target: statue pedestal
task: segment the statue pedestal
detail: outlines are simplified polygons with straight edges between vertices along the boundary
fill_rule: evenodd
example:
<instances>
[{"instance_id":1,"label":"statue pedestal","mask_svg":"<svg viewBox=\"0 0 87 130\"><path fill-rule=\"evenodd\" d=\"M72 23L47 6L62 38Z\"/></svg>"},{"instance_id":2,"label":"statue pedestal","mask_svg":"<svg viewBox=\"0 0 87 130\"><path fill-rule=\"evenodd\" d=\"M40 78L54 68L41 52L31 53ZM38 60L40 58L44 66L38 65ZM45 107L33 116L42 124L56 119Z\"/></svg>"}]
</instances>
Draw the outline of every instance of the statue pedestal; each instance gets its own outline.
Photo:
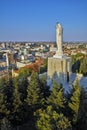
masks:
<instances>
[{"instance_id":1,"label":"statue pedestal","mask_svg":"<svg viewBox=\"0 0 87 130\"><path fill-rule=\"evenodd\" d=\"M48 79L55 80L56 80L57 83L62 84L65 82L66 83L69 79L69 75L71 72L71 59L67 57L64 58L64 54L62 58L59 56L54 55L56 56L49 58L48 59Z\"/></svg>"}]
</instances>

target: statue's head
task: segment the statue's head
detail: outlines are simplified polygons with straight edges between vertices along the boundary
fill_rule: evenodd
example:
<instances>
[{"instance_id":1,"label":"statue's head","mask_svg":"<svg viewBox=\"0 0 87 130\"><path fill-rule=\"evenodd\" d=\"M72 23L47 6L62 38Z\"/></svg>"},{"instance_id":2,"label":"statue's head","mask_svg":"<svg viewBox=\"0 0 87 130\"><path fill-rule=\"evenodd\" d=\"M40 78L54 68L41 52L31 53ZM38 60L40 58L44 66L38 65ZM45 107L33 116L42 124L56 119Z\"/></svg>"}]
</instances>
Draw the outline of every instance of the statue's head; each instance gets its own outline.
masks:
<instances>
[{"instance_id":1,"label":"statue's head","mask_svg":"<svg viewBox=\"0 0 87 130\"><path fill-rule=\"evenodd\" d=\"M57 21L56 27L62 28L61 24L58 22Z\"/></svg>"},{"instance_id":2,"label":"statue's head","mask_svg":"<svg viewBox=\"0 0 87 130\"><path fill-rule=\"evenodd\" d=\"M56 26L57 33L60 35L63 33L63 29L60 23L57 23Z\"/></svg>"}]
</instances>

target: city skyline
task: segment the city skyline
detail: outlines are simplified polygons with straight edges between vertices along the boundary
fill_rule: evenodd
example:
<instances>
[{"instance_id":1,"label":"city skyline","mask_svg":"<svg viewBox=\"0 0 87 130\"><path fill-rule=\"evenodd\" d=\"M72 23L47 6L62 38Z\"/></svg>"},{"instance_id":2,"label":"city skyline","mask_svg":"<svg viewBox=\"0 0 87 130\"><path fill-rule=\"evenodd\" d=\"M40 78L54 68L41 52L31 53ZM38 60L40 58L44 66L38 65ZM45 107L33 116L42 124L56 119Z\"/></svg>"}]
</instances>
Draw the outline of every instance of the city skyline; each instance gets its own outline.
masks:
<instances>
[{"instance_id":1,"label":"city skyline","mask_svg":"<svg viewBox=\"0 0 87 130\"><path fill-rule=\"evenodd\" d=\"M67 2L66 2L63 0L53 0L55 1L49 0L48 1L44 0L45 1L39 0L35 1L35 0L30 1L26 0L27 1L23 0L20 1L16 0L10 1L12 0L1 0L0 3L1 7L0 8L0 41L54 41L56 40L55 35L55 27L57 22L59 22L62 24L63 28L63 37L64 41L87 41L87 14L86 16L87 12L86 5L87 7L87 1L85 0L80 0L74 1L76 0L71 1L67 0Z\"/></svg>"}]
</instances>

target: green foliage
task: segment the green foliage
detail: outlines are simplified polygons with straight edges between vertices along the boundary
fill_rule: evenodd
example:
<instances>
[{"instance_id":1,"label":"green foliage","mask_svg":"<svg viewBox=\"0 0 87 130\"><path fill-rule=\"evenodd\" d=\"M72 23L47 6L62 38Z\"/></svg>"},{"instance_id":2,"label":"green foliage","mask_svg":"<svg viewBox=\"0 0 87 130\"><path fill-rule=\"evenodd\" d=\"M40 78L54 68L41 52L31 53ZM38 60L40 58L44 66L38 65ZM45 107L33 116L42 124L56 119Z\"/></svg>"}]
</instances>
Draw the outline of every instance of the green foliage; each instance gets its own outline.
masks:
<instances>
[{"instance_id":1,"label":"green foliage","mask_svg":"<svg viewBox=\"0 0 87 130\"><path fill-rule=\"evenodd\" d=\"M35 114L37 118L37 124L36 122L38 130L48 130L46 129L53 130L68 130L68 129L70 130L72 128L71 125L71 124L67 117L66 118L62 112L63 108L64 110L65 99L63 93L63 89L61 85L59 85L54 81L52 89L51 94L48 98L47 102L48 106L47 107L43 109L43 108L38 110Z\"/></svg>"},{"instance_id":2,"label":"green foliage","mask_svg":"<svg viewBox=\"0 0 87 130\"><path fill-rule=\"evenodd\" d=\"M80 68L80 60L77 60L72 66L72 72L74 73L78 73Z\"/></svg>"},{"instance_id":3,"label":"green foliage","mask_svg":"<svg viewBox=\"0 0 87 130\"><path fill-rule=\"evenodd\" d=\"M70 129L77 130L86 130L87 126L87 91L79 86L78 80L77 79L70 93L68 95L68 92L65 99L65 96L64 91L62 86L57 84L54 80L53 84L52 89L49 90L49 88L46 83L46 79L45 77L39 78L38 74L33 72L30 78L29 83L26 75L22 75L18 77L13 79L9 76L6 78L0 79L0 128L4 129L10 127L14 126L17 130L17 126L24 124L25 127L24 123L28 122L27 126L29 126L28 129L32 130L36 130L36 126L38 130L72 130Z\"/></svg>"},{"instance_id":4,"label":"green foliage","mask_svg":"<svg viewBox=\"0 0 87 130\"><path fill-rule=\"evenodd\" d=\"M0 90L4 88L6 85L6 79L4 78L0 78Z\"/></svg>"},{"instance_id":5,"label":"green foliage","mask_svg":"<svg viewBox=\"0 0 87 130\"><path fill-rule=\"evenodd\" d=\"M47 85L46 78L47 77L43 76L42 77L40 80L40 85L42 96L44 99L44 100L48 99L46 98L49 97L50 93L50 89L49 91L50 87L48 86Z\"/></svg>"},{"instance_id":6,"label":"green foliage","mask_svg":"<svg viewBox=\"0 0 87 130\"><path fill-rule=\"evenodd\" d=\"M40 73L48 72L47 71L47 69L48 59L44 59L44 63L40 68Z\"/></svg>"},{"instance_id":7,"label":"green foliage","mask_svg":"<svg viewBox=\"0 0 87 130\"><path fill-rule=\"evenodd\" d=\"M60 110L58 109L63 108L64 108L65 100L63 93L63 88L60 84L59 86L54 80L51 94L48 99L48 104L52 105L54 109Z\"/></svg>"},{"instance_id":8,"label":"green foliage","mask_svg":"<svg viewBox=\"0 0 87 130\"><path fill-rule=\"evenodd\" d=\"M79 44L79 48L84 49L85 48L84 44L80 45Z\"/></svg>"},{"instance_id":9,"label":"green foliage","mask_svg":"<svg viewBox=\"0 0 87 130\"><path fill-rule=\"evenodd\" d=\"M77 53L76 55L72 55L71 57L72 61L72 65L73 64L77 61L81 59L85 56L83 53Z\"/></svg>"},{"instance_id":10,"label":"green foliage","mask_svg":"<svg viewBox=\"0 0 87 130\"><path fill-rule=\"evenodd\" d=\"M72 62L72 64L74 64L76 60L76 56L74 55L71 56Z\"/></svg>"},{"instance_id":11,"label":"green foliage","mask_svg":"<svg viewBox=\"0 0 87 130\"><path fill-rule=\"evenodd\" d=\"M14 112L18 111L18 109L22 104L22 103L20 99L20 94L18 90L19 90L19 83L16 77L13 82L14 87L13 94L13 102Z\"/></svg>"},{"instance_id":12,"label":"green foliage","mask_svg":"<svg viewBox=\"0 0 87 130\"><path fill-rule=\"evenodd\" d=\"M30 72L29 68L21 68L19 71L19 77L22 77L20 78L30 76Z\"/></svg>"},{"instance_id":13,"label":"green foliage","mask_svg":"<svg viewBox=\"0 0 87 130\"><path fill-rule=\"evenodd\" d=\"M81 61L80 69L80 73L81 73L86 76L87 76L87 57L85 58Z\"/></svg>"},{"instance_id":14,"label":"green foliage","mask_svg":"<svg viewBox=\"0 0 87 130\"><path fill-rule=\"evenodd\" d=\"M12 78L9 78L8 76L6 83L6 84L3 90L3 93L6 98L6 106L8 110L10 110L13 97L13 91L14 87L13 86L13 82Z\"/></svg>"},{"instance_id":15,"label":"green foliage","mask_svg":"<svg viewBox=\"0 0 87 130\"><path fill-rule=\"evenodd\" d=\"M4 122L2 120L7 116L8 116L10 112L8 108L9 104L8 104L7 100L10 100L7 98L7 94L10 98L11 94L10 92L12 91L9 90L10 80L8 83L8 78L6 81L6 78L1 78L0 81L0 122ZM7 88L8 85L8 90Z\"/></svg>"},{"instance_id":16,"label":"green foliage","mask_svg":"<svg viewBox=\"0 0 87 130\"><path fill-rule=\"evenodd\" d=\"M5 115L6 117L9 113L9 112L6 107L6 104L5 97L1 91L0 94L0 119L3 119Z\"/></svg>"},{"instance_id":17,"label":"green foliage","mask_svg":"<svg viewBox=\"0 0 87 130\"><path fill-rule=\"evenodd\" d=\"M77 119L78 123L77 122L78 125L78 130L80 129L81 130L86 130L87 128L87 91L83 88L81 88L80 102L80 104L78 116L78 121Z\"/></svg>"},{"instance_id":18,"label":"green foliage","mask_svg":"<svg viewBox=\"0 0 87 130\"><path fill-rule=\"evenodd\" d=\"M41 93L40 86L40 82L38 74L35 72L36 73L33 72L30 78L29 87L28 85L27 92L27 96L26 101L28 104L29 105L33 107L36 105L38 105L40 102L41 95L40 91Z\"/></svg>"},{"instance_id":19,"label":"green foliage","mask_svg":"<svg viewBox=\"0 0 87 130\"><path fill-rule=\"evenodd\" d=\"M72 72L76 73L74 72L78 73L81 73L85 76L87 76L87 55L81 54L83 53L77 53L76 55L72 55Z\"/></svg>"},{"instance_id":20,"label":"green foliage","mask_svg":"<svg viewBox=\"0 0 87 130\"><path fill-rule=\"evenodd\" d=\"M19 85L17 80L15 78L14 80L10 78L9 77L7 84L7 85L4 90L4 96L6 96L6 100L5 98L6 102L6 107L9 112L8 116L7 114L7 118L11 123L13 125L17 125L21 122L21 118L20 120L18 113L20 113L20 108L22 104L21 100L20 99L20 93L18 91Z\"/></svg>"},{"instance_id":21,"label":"green foliage","mask_svg":"<svg viewBox=\"0 0 87 130\"><path fill-rule=\"evenodd\" d=\"M4 57L3 56L3 53L5 52L0 52L0 58Z\"/></svg>"},{"instance_id":22,"label":"green foliage","mask_svg":"<svg viewBox=\"0 0 87 130\"><path fill-rule=\"evenodd\" d=\"M22 102L24 102L25 98L26 100L27 94L27 89L29 82L28 84L28 80L26 76L25 77L21 77L21 78L20 80L20 76L18 80L20 81L18 81L19 83L19 91L21 95L20 96Z\"/></svg>"},{"instance_id":23,"label":"green foliage","mask_svg":"<svg viewBox=\"0 0 87 130\"><path fill-rule=\"evenodd\" d=\"M2 124L4 120L5 117L7 121L11 123L11 125L16 126L22 123L23 122L24 122L27 110L25 113L25 109L26 110L24 105L21 100L20 95L19 89L20 83L18 78L13 78L15 79L9 78L5 81L5 85L3 84L4 85L3 88L0 93L0 116Z\"/></svg>"},{"instance_id":24,"label":"green foliage","mask_svg":"<svg viewBox=\"0 0 87 130\"><path fill-rule=\"evenodd\" d=\"M0 128L3 130L11 130L11 128L12 128L10 123L8 119L7 118L3 118L0 122Z\"/></svg>"},{"instance_id":25,"label":"green foliage","mask_svg":"<svg viewBox=\"0 0 87 130\"><path fill-rule=\"evenodd\" d=\"M13 100L11 108L10 113L8 116L8 118L13 126L16 126L21 124L22 120L22 118L19 118L22 116L20 114L22 113L21 109L22 105L22 103L20 99L20 95L18 91L16 90L18 89L14 89L13 96Z\"/></svg>"},{"instance_id":26,"label":"green foliage","mask_svg":"<svg viewBox=\"0 0 87 130\"><path fill-rule=\"evenodd\" d=\"M52 109L52 106L48 106L46 109L46 110L39 109L35 114L37 115L37 122L36 126L37 124L37 129L40 130L71 130L72 126L71 128L71 124L69 120L67 120L69 119L65 117L62 113L58 114L55 110Z\"/></svg>"},{"instance_id":27,"label":"green foliage","mask_svg":"<svg viewBox=\"0 0 87 130\"><path fill-rule=\"evenodd\" d=\"M78 83L78 80L76 80L76 82L74 86L73 87L72 95L70 101L68 105L69 105L69 107L71 110L73 114L72 120L74 124L75 122L76 124L77 120L78 114L80 102L80 97L81 89Z\"/></svg>"}]
</instances>

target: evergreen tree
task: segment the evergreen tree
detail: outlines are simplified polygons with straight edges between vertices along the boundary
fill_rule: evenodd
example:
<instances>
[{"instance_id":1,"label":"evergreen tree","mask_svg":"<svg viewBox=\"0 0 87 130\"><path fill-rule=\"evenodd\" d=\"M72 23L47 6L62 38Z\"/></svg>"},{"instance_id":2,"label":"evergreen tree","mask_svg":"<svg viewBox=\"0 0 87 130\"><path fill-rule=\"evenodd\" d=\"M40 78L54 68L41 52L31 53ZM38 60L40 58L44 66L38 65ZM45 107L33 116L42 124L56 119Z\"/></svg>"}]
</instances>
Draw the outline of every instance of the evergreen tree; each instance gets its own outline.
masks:
<instances>
[{"instance_id":1,"label":"evergreen tree","mask_svg":"<svg viewBox=\"0 0 87 130\"><path fill-rule=\"evenodd\" d=\"M87 91L83 88L81 88L80 102L80 106L79 109L77 122L78 128L77 130L86 130L87 128Z\"/></svg>"},{"instance_id":2,"label":"evergreen tree","mask_svg":"<svg viewBox=\"0 0 87 130\"><path fill-rule=\"evenodd\" d=\"M63 92L63 88L60 84L59 86L54 80L51 94L48 99L48 104L53 106L53 108L59 111L61 108L64 108L65 100Z\"/></svg>"},{"instance_id":3,"label":"evergreen tree","mask_svg":"<svg viewBox=\"0 0 87 130\"><path fill-rule=\"evenodd\" d=\"M9 112L8 111L6 107L6 97L3 92L5 87L6 87L6 83L5 78L1 78L0 81L0 119L4 118Z\"/></svg>"},{"instance_id":4,"label":"evergreen tree","mask_svg":"<svg viewBox=\"0 0 87 130\"><path fill-rule=\"evenodd\" d=\"M48 130L46 129L53 130L71 130L72 128L71 124L67 117L65 117L63 113L62 114L64 108L65 100L63 92L63 89L61 85L59 85L54 81L52 89L51 94L48 98L47 102L48 104L46 108L39 109L35 114L37 118L37 122L36 125L38 130Z\"/></svg>"},{"instance_id":5,"label":"evergreen tree","mask_svg":"<svg viewBox=\"0 0 87 130\"><path fill-rule=\"evenodd\" d=\"M39 105L42 97L41 96L40 82L38 74L35 72L34 71L31 75L29 85L27 89L27 96L26 101L28 104L30 106L35 109L35 107Z\"/></svg>"},{"instance_id":6,"label":"evergreen tree","mask_svg":"<svg viewBox=\"0 0 87 130\"><path fill-rule=\"evenodd\" d=\"M41 109L38 110L35 114L37 117L37 121L36 125L38 130L71 130L72 129L70 121L69 122L68 118L65 117L62 113L58 114L55 110L53 110L52 106L48 106L45 110Z\"/></svg>"},{"instance_id":7,"label":"evergreen tree","mask_svg":"<svg viewBox=\"0 0 87 130\"><path fill-rule=\"evenodd\" d=\"M8 117L10 113L11 108L12 94L11 95L12 91L12 90L11 86L12 88L11 83L12 82L7 76L7 79L5 78L4 77L1 81L1 85L3 86L1 90L0 91L0 110L1 114L0 112L1 123L1 127L2 129L6 129L5 126L8 127L11 127L9 126L10 124L10 123L8 119Z\"/></svg>"},{"instance_id":8,"label":"evergreen tree","mask_svg":"<svg viewBox=\"0 0 87 130\"><path fill-rule=\"evenodd\" d=\"M44 76L42 76L40 80L41 92L43 96L44 99L48 99L46 98L49 97L50 93L50 89L49 91L50 87L48 85L47 87L46 77Z\"/></svg>"},{"instance_id":9,"label":"evergreen tree","mask_svg":"<svg viewBox=\"0 0 87 130\"><path fill-rule=\"evenodd\" d=\"M18 100L19 102L18 98L18 94L16 94L17 92L15 91L17 91L14 86L13 79L12 78L8 78L7 85L7 87L6 85L3 92L4 94L5 97L6 95L6 107L9 112L9 113L6 117L11 123L12 125L14 123L15 125L16 120L14 121L13 122L15 114L15 113L18 109Z\"/></svg>"},{"instance_id":10,"label":"evergreen tree","mask_svg":"<svg viewBox=\"0 0 87 130\"><path fill-rule=\"evenodd\" d=\"M83 75L87 76L87 57L83 59L80 66L80 71Z\"/></svg>"},{"instance_id":11,"label":"evergreen tree","mask_svg":"<svg viewBox=\"0 0 87 130\"><path fill-rule=\"evenodd\" d=\"M19 86L19 81L15 78L13 79L9 77L7 81L7 86L4 87L3 92L3 93L5 97L6 107L7 111L9 111L9 113L10 114L6 115L6 120L11 123L11 125L15 126L19 125L22 121L22 118L20 118L21 116L22 111L21 110L22 103L20 99L20 93L18 92Z\"/></svg>"},{"instance_id":12,"label":"evergreen tree","mask_svg":"<svg viewBox=\"0 0 87 130\"><path fill-rule=\"evenodd\" d=\"M36 119L34 115L34 113L41 105L42 96L41 93L40 82L38 74L35 72L34 71L31 75L28 88L27 89L27 96L26 100L25 100L28 105L28 115L29 119L28 117L29 120L28 121L29 125L32 130L35 129L35 125Z\"/></svg>"},{"instance_id":13,"label":"evergreen tree","mask_svg":"<svg viewBox=\"0 0 87 130\"><path fill-rule=\"evenodd\" d=\"M3 119L9 112L6 107L6 104L5 97L1 91L0 93L0 119Z\"/></svg>"},{"instance_id":14,"label":"evergreen tree","mask_svg":"<svg viewBox=\"0 0 87 130\"><path fill-rule=\"evenodd\" d=\"M76 80L74 87L73 85L73 90L71 94L73 95L71 96L69 104L68 104L71 112L73 116L71 118L73 124L76 124L78 116L79 107L80 103L80 97L81 89L79 85L78 80Z\"/></svg>"},{"instance_id":15,"label":"evergreen tree","mask_svg":"<svg viewBox=\"0 0 87 130\"><path fill-rule=\"evenodd\" d=\"M22 102L24 102L25 98L26 100L27 94L27 89L29 82L28 84L28 80L26 76L20 78L18 78L19 82L19 91L21 95L20 96Z\"/></svg>"},{"instance_id":16,"label":"evergreen tree","mask_svg":"<svg viewBox=\"0 0 87 130\"><path fill-rule=\"evenodd\" d=\"M6 107L6 102L5 97L1 91L0 92L0 129L5 129L5 125L7 128L9 124L8 125L8 121L6 117L8 116L9 112Z\"/></svg>"},{"instance_id":17,"label":"evergreen tree","mask_svg":"<svg viewBox=\"0 0 87 130\"><path fill-rule=\"evenodd\" d=\"M23 123L22 122L23 117L21 117L22 111L21 110L22 104L19 98L18 92L15 90L14 91L13 97L12 110L11 109L10 113L9 117L8 117L10 121L13 126L17 126Z\"/></svg>"},{"instance_id":18,"label":"evergreen tree","mask_svg":"<svg viewBox=\"0 0 87 130\"><path fill-rule=\"evenodd\" d=\"M72 64L74 64L76 61L76 56L74 55L71 56L72 60Z\"/></svg>"},{"instance_id":19,"label":"evergreen tree","mask_svg":"<svg viewBox=\"0 0 87 130\"><path fill-rule=\"evenodd\" d=\"M13 81L13 94L12 92L13 96L12 94L12 100L10 113L8 118L13 126L14 127L18 127L18 126L23 124L24 123L28 120L28 115L29 111L28 113L28 108L25 102L24 101L24 100L21 100L21 98L23 99L24 97L23 98L22 97L22 92L21 94L19 90L20 84L21 78L20 80L18 76L17 78L14 78ZM22 86L23 88L25 87L23 86ZM24 85L23 83L22 85ZM25 94L25 91L24 92Z\"/></svg>"},{"instance_id":20,"label":"evergreen tree","mask_svg":"<svg viewBox=\"0 0 87 130\"><path fill-rule=\"evenodd\" d=\"M6 84L3 90L3 93L6 98L5 97L6 102L6 106L9 111L11 110L11 107L13 99L13 91L14 87L13 86L13 82L12 78L7 78Z\"/></svg>"},{"instance_id":21,"label":"evergreen tree","mask_svg":"<svg viewBox=\"0 0 87 130\"><path fill-rule=\"evenodd\" d=\"M0 90L3 90L6 85L7 85L7 81L6 78L2 77L4 78L0 78Z\"/></svg>"}]
</instances>

